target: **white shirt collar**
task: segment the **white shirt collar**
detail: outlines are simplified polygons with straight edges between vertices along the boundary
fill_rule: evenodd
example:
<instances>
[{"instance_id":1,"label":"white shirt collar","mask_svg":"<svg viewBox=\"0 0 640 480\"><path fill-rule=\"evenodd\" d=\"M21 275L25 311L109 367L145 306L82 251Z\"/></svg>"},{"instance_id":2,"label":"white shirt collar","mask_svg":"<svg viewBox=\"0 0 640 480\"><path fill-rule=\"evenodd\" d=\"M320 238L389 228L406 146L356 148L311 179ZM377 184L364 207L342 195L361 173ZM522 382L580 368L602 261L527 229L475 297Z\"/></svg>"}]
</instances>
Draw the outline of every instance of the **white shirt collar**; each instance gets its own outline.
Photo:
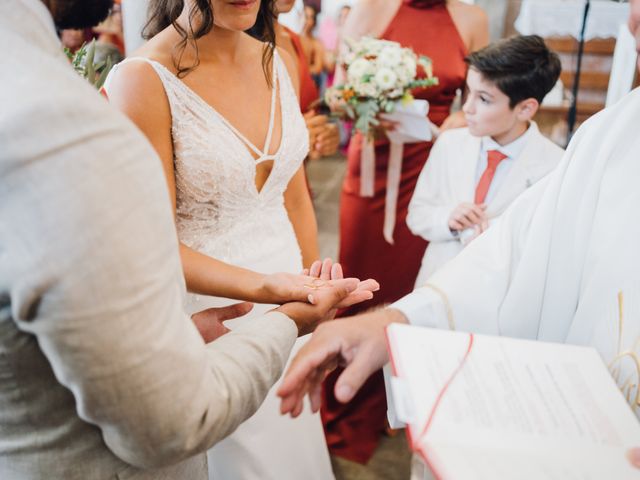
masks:
<instances>
[{"instance_id":1,"label":"white shirt collar","mask_svg":"<svg viewBox=\"0 0 640 480\"><path fill-rule=\"evenodd\" d=\"M510 159L515 159L519 157L528 141L531 137L534 131L539 131L536 123L531 121L528 129L519 137L507 145L500 145L489 136L482 137L481 142L481 152L484 156L489 150L498 150Z\"/></svg>"}]
</instances>

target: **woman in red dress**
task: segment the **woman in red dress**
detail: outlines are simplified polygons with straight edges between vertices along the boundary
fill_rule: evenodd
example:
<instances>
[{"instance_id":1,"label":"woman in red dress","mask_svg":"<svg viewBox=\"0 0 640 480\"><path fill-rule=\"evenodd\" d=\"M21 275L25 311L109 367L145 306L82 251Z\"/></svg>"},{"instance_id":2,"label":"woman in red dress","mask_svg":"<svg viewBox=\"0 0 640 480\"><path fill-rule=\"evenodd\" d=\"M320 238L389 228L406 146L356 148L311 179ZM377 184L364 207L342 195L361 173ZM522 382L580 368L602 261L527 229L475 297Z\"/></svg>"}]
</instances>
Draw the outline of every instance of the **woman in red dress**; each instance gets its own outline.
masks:
<instances>
[{"instance_id":1,"label":"woman in red dress","mask_svg":"<svg viewBox=\"0 0 640 480\"><path fill-rule=\"evenodd\" d=\"M412 291L427 243L410 232L405 222L409 202L419 175L427 159L432 143L404 144L392 245L383 236L390 144L385 136L375 142L375 176L373 197L360 197L362 135L356 134L349 145L348 166L341 197L340 222L340 259L345 275L377 279L381 287L374 300L342 312L342 316L350 316L374 306L392 302ZM453 0L360 0L349 15L345 28L344 38L358 38L365 35L398 42L433 61L434 74L439 80L439 85L414 92L415 98L428 100L430 105L428 116L433 123L443 129L465 126L461 115L450 115L450 108L458 89L463 89L466 73L464 58L468 52L484 47L488 42L488 27L486 17L480 8ZM334 399L333 390L337 371L325 381L322 415L329 448L332 454L359 463L368 463L386 426L386 402L382 372L375 373L349 404L340 404Z\"/></svg>"},{"instance_id":2,"label":"woman in red dress","mask_svg":"<svg viewBox=\"0 0 640 480\"><path fill-rule=\"evenodd\" d=\"M283 25L276 22L275 26L276 44L291 54L296 63L300 81L300 104L310 135L310 149L309 158L313 159L335 154L339 146L340 136L337 125L329 122L327 116L319 114L313 108L314 104L318 101L320 94L311 74L308 57L307 58L299 35ZM278 14L288 13L294 6L296 0L275 0L275 9Z\"/></svg>"}]
</instances>

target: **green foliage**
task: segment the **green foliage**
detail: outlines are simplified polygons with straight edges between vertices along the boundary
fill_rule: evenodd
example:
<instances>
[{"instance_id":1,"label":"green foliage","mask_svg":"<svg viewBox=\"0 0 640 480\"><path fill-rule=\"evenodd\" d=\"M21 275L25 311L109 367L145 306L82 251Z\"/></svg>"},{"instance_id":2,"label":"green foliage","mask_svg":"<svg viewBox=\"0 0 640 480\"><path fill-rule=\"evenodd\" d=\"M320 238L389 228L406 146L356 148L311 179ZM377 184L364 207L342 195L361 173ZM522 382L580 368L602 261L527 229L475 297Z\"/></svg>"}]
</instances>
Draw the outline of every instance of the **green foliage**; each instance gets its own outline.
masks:
<instances>
[{"instance_id":1,"label":"green foliage","mask_svg":"<svg viewBox=\"0 0 640 480\"><path fill-rule=\"evenodd\" d=\"M93 39L89 44L84 43L80 49L74 54L69 49L65 48L65 52L71 63L75 71L84 78L98 90L102 87L110 70L113 66L112 58L108 55L107 60L95 63L96 43Z\"/></svg>"}]
</instances>

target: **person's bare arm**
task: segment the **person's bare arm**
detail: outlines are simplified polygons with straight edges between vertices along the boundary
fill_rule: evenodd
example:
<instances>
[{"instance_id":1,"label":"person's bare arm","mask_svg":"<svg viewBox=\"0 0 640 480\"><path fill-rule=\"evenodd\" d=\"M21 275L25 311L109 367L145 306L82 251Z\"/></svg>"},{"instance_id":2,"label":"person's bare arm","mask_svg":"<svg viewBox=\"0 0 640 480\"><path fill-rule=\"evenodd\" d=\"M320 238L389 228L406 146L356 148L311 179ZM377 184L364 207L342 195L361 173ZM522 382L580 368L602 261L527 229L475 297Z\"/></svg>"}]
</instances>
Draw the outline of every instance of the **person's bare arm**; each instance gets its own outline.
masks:
<instances>
[{"instance_id":1,"label":"person's bare arm","mask_svg":"<svg viewBox=\"0 0 640 480\"><path fill-rule=\"evenodd\" d=\"M343 28L342 43L339 47L339 57L346 48L345 41L356 40L366 36L377 38L381 36L390 23L402 4L402 0L359 0L352 8L347 18ZM338 85L343 83L345 73L338 61L336 68L334 84Z\"/></svg>"},{"instance_id":2,"label":"person's bare arm","mask_svg":"<svg viewBox=\"0 0 640 480\"><path fill-rule=\"evenodd\" d=\"M285 206L290 220L293 226L302 254L304 268L308 268L313 262L319 258L319 251L317 237L317 226L315 214L311 200L304 170L304 166L301 166L290 182L285 192Z\"/></svg>"},{"instance_id":3,"label":"person's bare arm","mask_svg":"<svg viewBox=\"0 0 640 480\"><path fill-rule=\"evenodd\" d=\"M321 43L321 42L316 39L312 39L312 53L310 61L310 72L315 75L322 73L324 69L324 54L325 56L324 48Z\"/></svg>"},{"instance_id":4,"label":"person's bare arm","mask_svg":"<svg viewBox=\"0 0 640 480\"><path fill-rule=\"evenodd\" d=\"M449 3L448 7L456 27L465 45L467 52L473 52L485 47L489 42L489 29L488 18L484 11L478 6L467 4L456 0ZM459 128L466 126L466 120L462 109L448 116L440 126L440 130L443 131L450 129ZM461 100L463 105L466 98L466 88L463 88Z\"/></svg>"}]
</instances>

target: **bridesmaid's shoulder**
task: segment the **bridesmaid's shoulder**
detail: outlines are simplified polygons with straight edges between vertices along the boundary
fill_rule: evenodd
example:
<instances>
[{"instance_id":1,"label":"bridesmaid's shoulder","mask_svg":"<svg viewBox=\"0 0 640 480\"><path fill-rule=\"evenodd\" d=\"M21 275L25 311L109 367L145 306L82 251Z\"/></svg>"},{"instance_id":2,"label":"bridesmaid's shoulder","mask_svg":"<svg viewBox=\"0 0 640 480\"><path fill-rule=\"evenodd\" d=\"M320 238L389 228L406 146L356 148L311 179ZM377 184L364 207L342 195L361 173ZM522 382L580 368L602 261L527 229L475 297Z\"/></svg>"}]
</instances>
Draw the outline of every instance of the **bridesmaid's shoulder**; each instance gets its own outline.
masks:
<instances>
[{"instance_id":1,"label":"bridesmaid's shoulder","mask_svg":"<svg viewBox=\"0 0 640 480\"><path fill-rule=\"evenodd\" d=\"M465 17L470 21L475 22L485 20L488 18L486 14L483 9L479 6L474 4L469 4L460 0L447 0L447 6L452 14L458 14Z\"/></svg>"},{"instance_id":2,"label":"bridesmaid's shoulder","mask_svg":"<svg viewBox=\"0 0 640 480\"><path fill-rule=\"evenodd\" d=\"M447 7L469 51L474 51L487 45L489 41L489 22L487 14L480 6L472 4L468 4L459 0L448 0Z\"/></svg>"},{"instance_id":3,"label":"bridesmaid's shoulder","mask_svg":"<svg viewBox=\"0 0 640 480\"><path fill-rule=\"evenodd\" d=\"M347 18L344 29L345 36L354 38L358 38L365 35L376 37L381 35L400 7L402 0L357 0Z\"/></svg>"}]
</instances>

